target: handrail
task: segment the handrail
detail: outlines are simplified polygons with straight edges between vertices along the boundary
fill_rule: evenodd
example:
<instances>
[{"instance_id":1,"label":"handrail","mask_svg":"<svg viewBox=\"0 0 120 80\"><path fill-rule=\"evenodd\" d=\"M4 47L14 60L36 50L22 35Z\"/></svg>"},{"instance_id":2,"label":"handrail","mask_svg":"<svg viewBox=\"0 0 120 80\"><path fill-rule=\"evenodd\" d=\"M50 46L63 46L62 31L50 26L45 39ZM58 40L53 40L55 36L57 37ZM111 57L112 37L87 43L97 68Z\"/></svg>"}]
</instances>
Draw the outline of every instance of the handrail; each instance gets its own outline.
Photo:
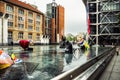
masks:
<instances>
[{"instance_id":1,"label":"handrail","mask_svg":"<svg viewBox=\"0 0 120 80\"><path fill-rule=\"evenodd\" d=\"M108 57L106 57L102 64L96 69L92 75L91 74L87 80L94 80L98 79L101 75L100 75L105 69L108 64L114 55L115 51L115 48L114 50L109 53L111 54L108 54Z\"/></svg>"},{"instance_id":2,"label":"handrail","mask_svg":"<svg viewBox=\"0 0 120 80\"><path fill-rule=\"evenodd\" d=\"M74 79L72 80L84 80L82 79L87 80L97 80L100 76L101 74L104 70L114 55L115 49L111 51L108 55L101 59L96 63L89 68L81 74L79 75Z\"/></svg>"},{"instance_id":3,"label":"handrail","mask_svg":"<svg viewBox=\"0 0 120 80\"><path fill-rule=\"evenodd\" d=\"M78 67L72 69L61 74L56 77L51 79L52 80L69 80L67 79L71 80L78 76L79 75L87 69L94 64L99 60L105 56L106 56L110 53L109 52L113 50L114 48L109 49L111 50L105 51L105 52L90 60L84 64Z\"/></svg>"}]
</instances>

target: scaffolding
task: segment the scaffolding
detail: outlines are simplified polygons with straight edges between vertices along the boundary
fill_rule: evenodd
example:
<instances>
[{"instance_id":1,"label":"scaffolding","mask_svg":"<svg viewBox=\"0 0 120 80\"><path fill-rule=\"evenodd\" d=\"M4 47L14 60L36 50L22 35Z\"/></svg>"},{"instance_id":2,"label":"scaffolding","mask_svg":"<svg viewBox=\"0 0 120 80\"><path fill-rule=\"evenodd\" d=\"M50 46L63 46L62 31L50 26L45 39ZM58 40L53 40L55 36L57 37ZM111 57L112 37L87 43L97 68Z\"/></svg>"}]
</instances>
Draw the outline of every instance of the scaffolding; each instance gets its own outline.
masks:
<instances>
[{"instance_id":1,"label":"scaffolding","mask_svg":"<svg viewBox=\"0 0 120 80\"><path fill-rule=\"evenodd\" d=\"M89 11L90 23L90 36L92 40L90 41L92 41L98 45L110 45L115 44L115 45L119 43L120 41L120 23L118 23L119 21L118 16L120 13L120 0L88 0L87 3L89 7Z\"/></svg>"}]
</instances>

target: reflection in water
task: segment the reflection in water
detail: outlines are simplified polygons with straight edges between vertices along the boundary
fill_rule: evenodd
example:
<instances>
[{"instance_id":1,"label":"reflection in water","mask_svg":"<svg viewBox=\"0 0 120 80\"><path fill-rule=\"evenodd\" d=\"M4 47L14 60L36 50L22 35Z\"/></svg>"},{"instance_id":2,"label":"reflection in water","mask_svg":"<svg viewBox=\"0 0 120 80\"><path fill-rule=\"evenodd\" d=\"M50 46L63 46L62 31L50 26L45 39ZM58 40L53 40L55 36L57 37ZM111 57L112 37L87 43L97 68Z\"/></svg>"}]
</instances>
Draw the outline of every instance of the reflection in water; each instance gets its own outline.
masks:
<instances>
[{"instance_id":1,"label":"reflection in water","mask_svg":"<svg viewBox=\"0 0 120 80\"><path fill-rule=\"evenodd\" d=\"M20 58L24 59L25 58L29 58L29 53L27 52L21 52L20 54Z\"/></svg>"},{"instance_id":2,"label":"reflection in water","mask_svg":"<svg viewBox=\"0 0 120 80\"><path fill-rule=\"evenodd\" d=\"M73 54L65 53L65 55L64 56L67 64L70 64L72 61Z\"/></svg>"},{"instance_id":3,"label":"reflection in water","mask_svg":"<svg viewBox=\"0 0 120 80\"><path fill-rule=\"evenodd\" d=\"M73 68L77 66L79 66L83 64L88 60L94 57L95 55L95 49L93 48L90 49L90 51L79 51L72 54L66 53L61 49L59 49L59 46L49 45L51 46L32 46L34 50L32 51L34 52L25 51L27 52L22 51L19 47L14 47L11 49L3 49L7 52L15 53L16 56L24 61L23 63L17 64L16 64L5 70L0 71L0 80L31 80L49 80L54 77L60 74ZM101 50L100 52L104 51L102 50L104 49L100 49Z\"/></svg>"},{"instance_id":4,"label":"reflection in water","mask_svg":"<svg viewBox=\"0 0 120 80\"><path fill-rule=\"evenodd\" d=\"M86 55L87 59L88 60L89 60L94 57L95 57L95 53L91 47L90 49L85 51L84 54Z\"/></svg>"},{"instance_id":5,"label":"reflection in water","mask_svg":"<svg viewBox=\"0 0 120 80\"><path fill-rule=\"evenodd\" d=\"M98 54L98 44L96 47L96 57Z\"/></svg>"}]
</instances>

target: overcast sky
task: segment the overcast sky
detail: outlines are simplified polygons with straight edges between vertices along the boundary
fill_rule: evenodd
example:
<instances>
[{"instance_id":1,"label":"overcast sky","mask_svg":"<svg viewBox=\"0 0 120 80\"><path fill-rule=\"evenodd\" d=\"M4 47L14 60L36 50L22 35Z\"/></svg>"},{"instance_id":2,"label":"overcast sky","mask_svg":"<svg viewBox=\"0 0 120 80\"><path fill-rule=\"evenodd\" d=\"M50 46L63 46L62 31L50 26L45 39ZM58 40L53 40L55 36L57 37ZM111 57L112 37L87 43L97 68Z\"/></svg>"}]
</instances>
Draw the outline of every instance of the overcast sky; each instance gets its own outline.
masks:
<instances>
[{"instance_id":1,"label":"overcast sky","mask_svg":"<svg viewBox=\"0 0 120 80\"><path fill-rule=\"evenodd\" d=\"M71 33L71 34L75 35L79 33L80 32L87 32L86 17L85 7L83 3L82 4L82 0L55 0L55 1L59 6L59 4L65 8L65 34ZM22 0L20 1L25 1L30 3L33 4L37 5L39 10L43 12L44 14L46 11L46 4L50 3L53 1L51 0Z\"/></svg>"}]
</instances>

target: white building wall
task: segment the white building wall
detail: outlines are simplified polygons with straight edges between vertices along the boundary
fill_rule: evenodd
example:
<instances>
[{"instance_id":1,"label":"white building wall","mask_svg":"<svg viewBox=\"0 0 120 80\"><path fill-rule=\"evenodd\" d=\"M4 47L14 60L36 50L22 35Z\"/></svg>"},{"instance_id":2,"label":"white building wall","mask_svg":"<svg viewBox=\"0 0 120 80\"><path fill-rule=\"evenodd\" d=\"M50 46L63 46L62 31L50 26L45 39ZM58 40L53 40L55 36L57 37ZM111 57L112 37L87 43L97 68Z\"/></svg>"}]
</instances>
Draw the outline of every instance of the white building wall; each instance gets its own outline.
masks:
<instances>
[{"instance_id":1,"label":"white building wall","mask_svg":"<svg viewBox=\"0 0 120 80\"><path fill-rule=\"evenodd\" d=\"M60 37L58 33L57 35L57 43L61 42L60 41Z\"/></svg>"},{"instance_id":2,"label":"white building wall","mask_svg":"<svg viewBox=\"0 0 120 80\"><path fill-rule=\"evenodd\" d=\"M43 43L43 34L40 38L41 43Z\"/></svg>"}]
</instances>

